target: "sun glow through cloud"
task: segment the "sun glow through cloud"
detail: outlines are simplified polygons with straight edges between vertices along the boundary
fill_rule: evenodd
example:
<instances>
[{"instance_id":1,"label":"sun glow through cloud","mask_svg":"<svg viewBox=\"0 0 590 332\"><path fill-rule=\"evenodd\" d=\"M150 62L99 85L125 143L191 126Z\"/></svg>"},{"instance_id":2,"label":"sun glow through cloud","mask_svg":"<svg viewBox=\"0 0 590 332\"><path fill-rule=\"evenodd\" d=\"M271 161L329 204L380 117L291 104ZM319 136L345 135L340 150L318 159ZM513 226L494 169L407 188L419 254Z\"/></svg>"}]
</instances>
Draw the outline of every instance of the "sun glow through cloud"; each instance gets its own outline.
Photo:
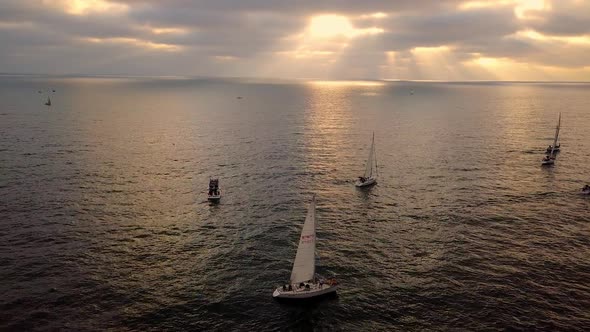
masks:
<instances>
[{"instance_id":1,"label":"sun glow through cloud","mask_svg":"<svg viewBox=\"0 0 590 332\"><path fill-rule=\"evenodd\" d=\"M157 35L164 34L186 34L187 32L187 30L186 29L178 28L149 28L152 33Z\"/></svg>"},{"instance_id":2,"label":"sun glow through cloud","mask_svg":"<svg viewBox=\"0 0 590 332\"><path fill-rule=\"evenodd\" d=\"M385 30L375 27L360 29L354 28L349 18L341 15L320 15L312 18L310 22L308 30L311 37L319 39L340 37L351 38L359 35L368 34L374 34L383 33Z\"/></svg>"},{"instance_id":3,"label":"sun glow through cloud","mask_svg":"<svg viewBox=\"0 0 590 332\"><path fill-rule=\"evenodd\" d=\"M514 12L516 16L520 19L527 19L527 11L534 10L548 10L551 8L549 2L545 0L510 0L488 1L481 1L477 0L475 1L466 1L459 5L459 10L469 10L478 9L511 5L514 6Z\"/></svg>"},{"instance_id":4,"label":"sun glow through cloud","mask_svg":"<svg viewBox=\"0 0 590 332\"><path fill-rule=\"evenodd\" d=\"M113 38L82 38L83 41L95 44L114 44L129 45L142 48L162 51L171 52L180 51L181 47L174 45L161 43L157 43L149 41L132 38L118 37Z\"/></svg>"},{"instance_id":5,"label":"sun glow through cloud","mask_svg":"<svg viewBox=\"0 0 590 332\"><path fill-rule=\"evenodd\" d=\"M111 2L104 0L42 0L43 4L63 9L67 13L73 15L86 15L95 12L107 12L112 13L123 12L127 10L128 6L124 4Z\"/></svg>"},{"instance_id":6,"label":"sun glow through cloud","mask_svg":"<svg viewBox=\"0 0 590 332\"><path fill-rule=\"evenodd\" d=\"M329 38L338 36L342 36L349 37L353 35L354 29L349 19L343 16L335 15L323 15L312 18L310 23L309 30L311 36L317 38Z\"/></svg>"},{"instance_id":7,"label":"sun glow through cloud","mask_svg":"<svg viewBox=\"0 0 590 332\"><path fill-rule=\"evenodd\" d=\"M525 30L523 31L519 31L512 36L518 39L527 39L544 42L559 42L573 44L586 45L590 45L590 35L574 36L552 36L544 35L533 30Z\"/></svg>"}]
</instances>

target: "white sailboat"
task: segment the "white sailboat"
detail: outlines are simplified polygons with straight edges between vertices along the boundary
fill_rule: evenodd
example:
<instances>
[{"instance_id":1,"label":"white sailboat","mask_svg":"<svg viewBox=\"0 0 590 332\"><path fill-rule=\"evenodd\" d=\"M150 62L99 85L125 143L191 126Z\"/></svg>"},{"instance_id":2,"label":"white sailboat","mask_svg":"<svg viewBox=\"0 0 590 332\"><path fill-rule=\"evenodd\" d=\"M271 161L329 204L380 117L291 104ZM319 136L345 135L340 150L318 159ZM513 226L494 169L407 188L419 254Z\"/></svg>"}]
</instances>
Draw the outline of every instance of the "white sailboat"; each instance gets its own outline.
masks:
<instances>
[{"instance_id":1,"label":"white sailboat","mask_svg":"<svg viewBox=\"0 0 590 332\"><path fill-rule=\"evenodd\" d=\"M558 136L559 136L561 117L561 113L559 113L558 123L556 129L555 139L553 145L551 145L547 148L546 153L552 153L552 149L553 149L553 153L555 152L559 152L560 150L560 144L557 144Z\"/></svg>"},{"instance_id":2,"label":"white sailboat","mask_svg":"<svg viewBox=\"0 0 590 332\"><path fill-rule=\"evenodd\" d=\"M542 159L542 163L540 163L544 166L554 165L556 157L556 152L559 151L559 147L557 144L558 139L560 130L561 114L562 113L559 113L559 117L555 135L553 143L548 149L549 151L546 156Z\"/></svg>"},{"instance_id":3,"label":"white sailboat","mask_svg":"<svg viewBox=\"0 0 590 332\"><path fill-rule=\"evenodd\" d=\"M376 184L377 180L378 171L377 170L377 162L375 150L374 137L374 133L373 131L372 141L370 150L366 165L365 172L363 176L359 177L355 184L356 187L364 187ZM373 163L375 167L375 173L373 173Z\"/></svg>"},{"instance_id":4,"label":"white sailboat","mask_svg":"<svg viewBox=\"0 0 590 332\"><path fill-rule=\"evenodd\" d=\"M310 204L300 237L298 248L294 262L289 283L275 289L273 293L273 297L279 299L307 299L335 292L337 288L337 282L333 279L324 279L315 273L315 258L316 230L315 203L315 194Z\"/></svg>"}]
</instances>

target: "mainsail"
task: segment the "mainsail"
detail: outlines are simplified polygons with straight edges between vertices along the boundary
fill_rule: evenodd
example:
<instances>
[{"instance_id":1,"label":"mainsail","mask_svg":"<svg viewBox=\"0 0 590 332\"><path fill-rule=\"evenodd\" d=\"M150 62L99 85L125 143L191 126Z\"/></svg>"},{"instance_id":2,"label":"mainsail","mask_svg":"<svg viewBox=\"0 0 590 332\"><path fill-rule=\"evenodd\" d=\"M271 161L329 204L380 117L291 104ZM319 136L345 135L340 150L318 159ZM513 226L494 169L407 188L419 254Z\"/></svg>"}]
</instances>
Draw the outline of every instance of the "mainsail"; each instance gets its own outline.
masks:
<instances>
[{"instance_id":1,"label":"mainsail","mask_svg":"<svg viewBox=\"0 0 590 332\"><path fill-rule=\"evenodd\" d=\"M555 135L554 140L551 151L551 156L553 156L555 148L556 148L559 135L561 118L561 113L559 113L559 117Z\"/></svg>"},{"instance_id":2,"label":"mainsail","mask_svg":"<svg viewBox=\"0 0 590 332\"><path fill-rule=\"evenodd\" d=\"M315 269L315 245L316 241L315 208L315 195L314 195L310 204L307 215L305 220L300 238L299 244L291 275L291 284L295 284L314 279Z\"/></svg>"},{"instance_id":3,"label":"mainsail","mask_svg":"<svg viewBox=\"0 0 590 332\"><path fill-rule=\"evenodd\" d=\"M556 132L554 140L553 146L556 146L558 139L560 130L561 114L560 112L559 115L558 124L556 128Z\"/></svg>"},{"instance_id":4,"label":"mainsail","mask_svg":"<svg viewBox=\"0 0 590 332\"><path fill-rule=\"evenodd\" d=\"M367 161L364 177L367 178L368 178L372 176L374 153L374 134L373 132L372 142Z\"/></svg>"}]
</instances>

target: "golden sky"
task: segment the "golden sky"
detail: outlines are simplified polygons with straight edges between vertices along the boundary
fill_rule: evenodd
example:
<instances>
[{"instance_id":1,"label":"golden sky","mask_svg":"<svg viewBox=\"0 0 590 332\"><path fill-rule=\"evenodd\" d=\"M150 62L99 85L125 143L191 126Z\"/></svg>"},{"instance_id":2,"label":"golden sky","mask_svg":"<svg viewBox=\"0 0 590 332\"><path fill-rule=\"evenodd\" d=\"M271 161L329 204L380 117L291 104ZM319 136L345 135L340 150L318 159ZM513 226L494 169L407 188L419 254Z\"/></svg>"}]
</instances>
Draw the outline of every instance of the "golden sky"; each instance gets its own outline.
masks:
<instances>
[{"instance_id":1,"label":"golden sky","mask_svg":"<svg viewBox=\"0 0 590 332\"><path fill-rule=\"evenodd\" d=\"M0 72L11 73L234 76L334 79L484 80L515 80L590 81L590 0L498 0L494 1L376 0L274 1L252 0L166 0L2 0L0 8Z\"/></svg>"}]
</instances>

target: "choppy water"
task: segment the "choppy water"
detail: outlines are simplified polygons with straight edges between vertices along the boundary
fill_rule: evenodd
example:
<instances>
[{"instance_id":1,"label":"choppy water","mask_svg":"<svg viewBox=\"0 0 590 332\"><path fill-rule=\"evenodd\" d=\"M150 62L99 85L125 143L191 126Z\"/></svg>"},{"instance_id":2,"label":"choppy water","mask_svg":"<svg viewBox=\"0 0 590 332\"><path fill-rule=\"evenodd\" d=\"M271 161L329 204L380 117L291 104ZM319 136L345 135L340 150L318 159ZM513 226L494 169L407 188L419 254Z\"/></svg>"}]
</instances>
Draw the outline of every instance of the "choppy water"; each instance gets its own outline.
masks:
<instances>
[{"instance_id":1,"label":"choppy water","mask_svg":"<svg viewBox=\"0 0 590 332\"><path fill-rule=\"evenodd\" d=\"M254 330L418 331L427 330L588 330L590 326L590 199L577 193L590 178L590 84L470 84L391 82L316 83L227 80L0 77L0 330ZM288 279L310 194L317 193L319 273L336 276L342 285L337 298L305 306L282 305L271 298L272 288ZM372 131L376 133L376 147L380 170L379 184L367 192L355 189L352 182L363 170ZM554 168L540 168L540 160L551 141L559 110L563 113L562 151ZM219 176L224 198L217 207L206 203L206 185L211 175ZM56 88L51 109L42 105L45 97L36 90Z\"/></svg>"}]
</instances>

